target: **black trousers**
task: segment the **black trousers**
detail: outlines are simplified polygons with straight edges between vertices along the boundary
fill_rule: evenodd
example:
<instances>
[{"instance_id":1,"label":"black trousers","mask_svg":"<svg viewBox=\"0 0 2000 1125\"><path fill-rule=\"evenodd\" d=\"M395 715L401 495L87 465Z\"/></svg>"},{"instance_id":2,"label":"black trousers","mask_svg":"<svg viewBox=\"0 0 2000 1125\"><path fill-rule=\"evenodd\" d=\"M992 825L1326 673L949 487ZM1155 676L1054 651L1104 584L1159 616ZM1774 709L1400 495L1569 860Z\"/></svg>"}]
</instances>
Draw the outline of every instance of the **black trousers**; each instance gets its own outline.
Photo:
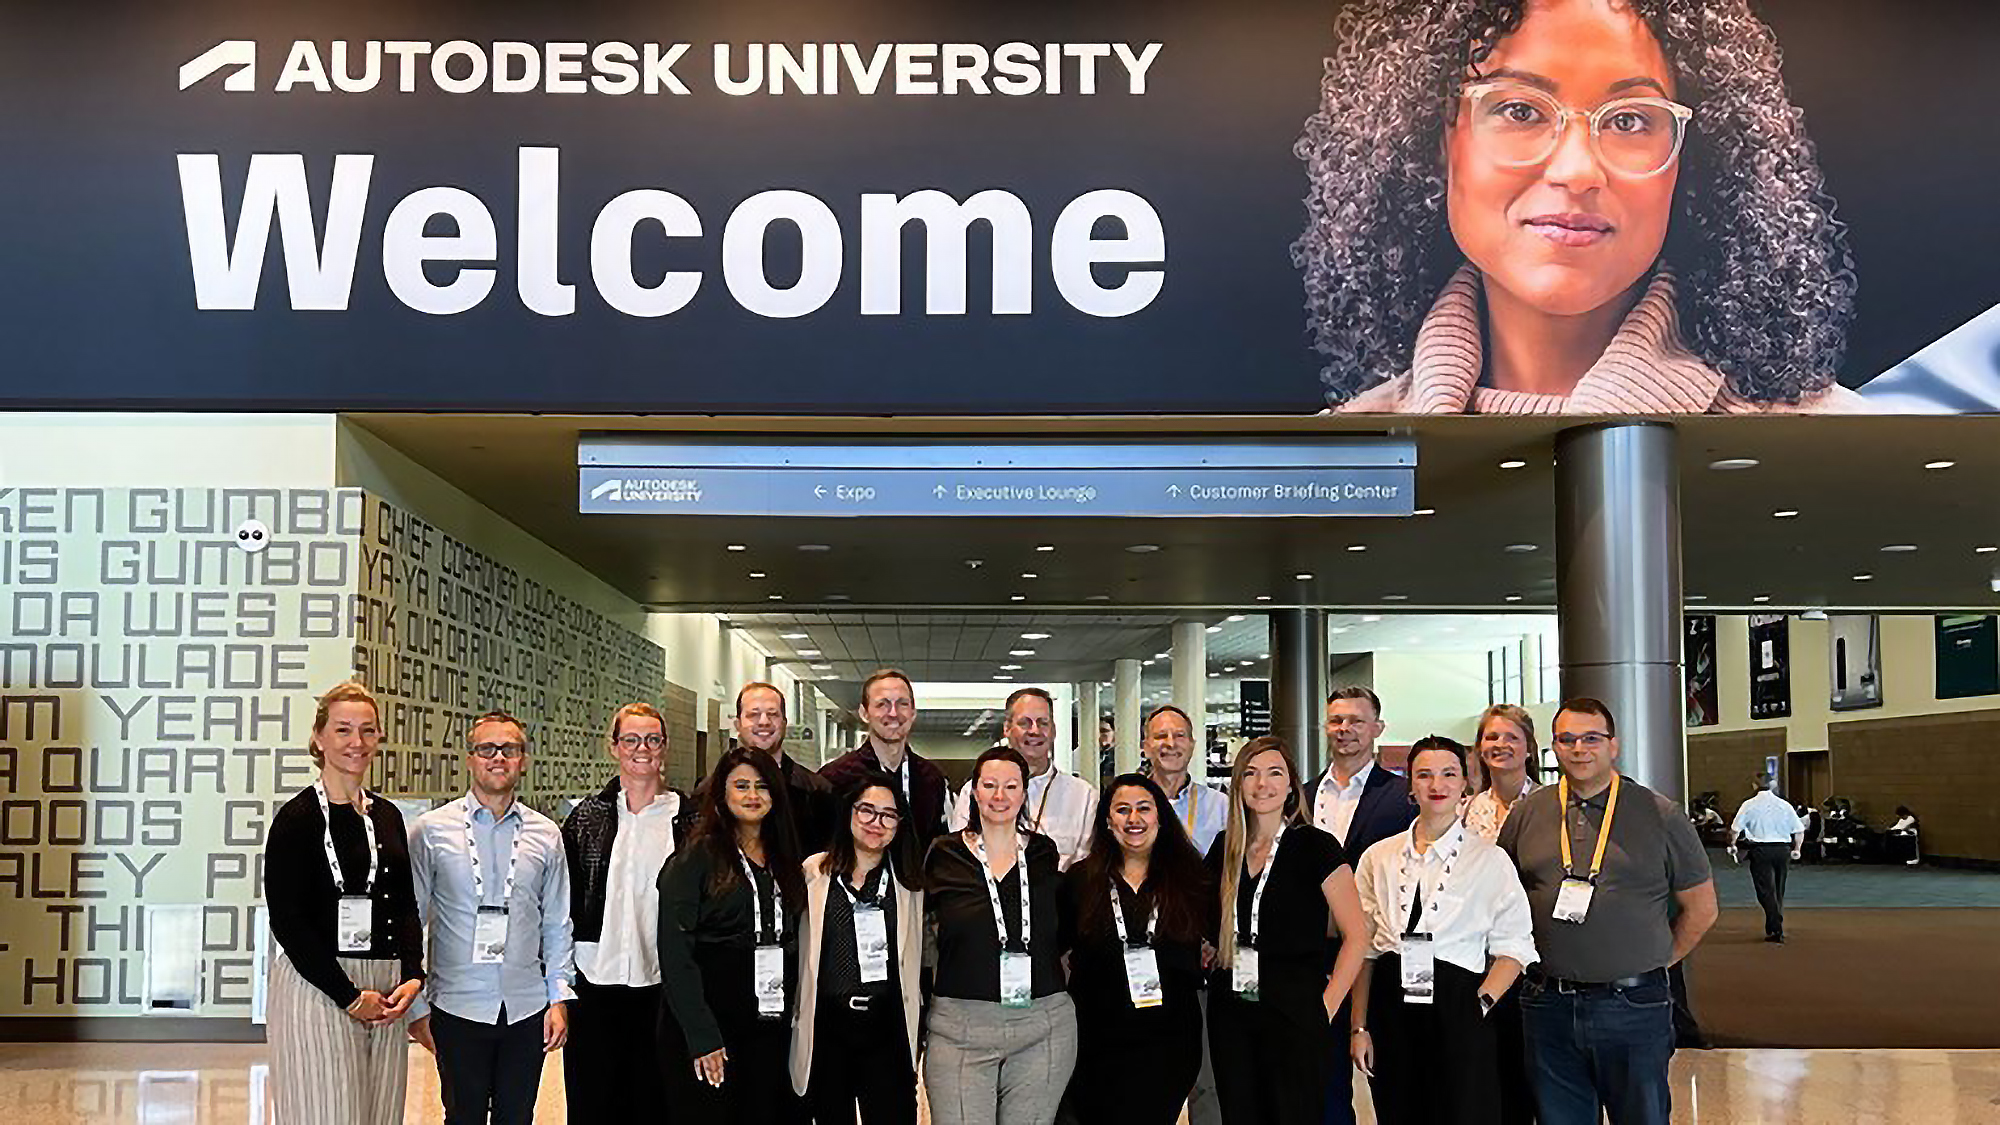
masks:
<instances>
[{"instance_id":1,"label":"black trousers","mask_svg":"<svg viewBox=\"0 0 2000 1125\"><path fill-rule=\"evenodd\" d=\"M663 1093L656 1036L661 998L661 986L628 987L595 985L578 972L575 982L576 1000L569 1004L569 1038L562 1057L569 1120L578 1122L609 1121L638 1107L662 1105Z\"/></svg>"},{"instance_id":2,"label":"black trousers","mask_svg":"<svg viewBox=\"0 0 2000 1125\"><path fill-rule=\"evenodd\" d=\"M1748 856L1756 896L1765 916L1765 928L1767 936L1780 936L1784 933L1783 904L1791 850L1789 843L1748 843Z\"/></svg>"},{"instance_id":3,"label":"black trousers","mask_svg":"<svg viewBox=\"0 0 2000 1125\"><path fill-rule=\"evenodd\" d=\"M847 997L820 997L814 1023L813 1058L806 1099L812 1120L822 1125L854 1125L858 1114L861 1125L915 1125L917 1120L916 1083L900 999L892 993L873 997L866 1010L854 1010Z\"/></svg>"},{"instance_id":4,"label":"black trousers","mask_svg":"<svg viewBox=\"0 0 2000 1125\"><path fill-rule=\"evenodd\" d=\"M1374 1071L1370 1086L1378 1125L1485 1125L1496 1120L1500 1094L1496 1029L1491 1017L1481 1015L1477 993L1483 976L1441 960L1435 963L1432 1004L1414 1004L1403 1001L1398 955L1388 952L1367 969L1373 973L1368 1024L1374 1047Z\"/></svg>"},{"instance_id":5,"label":"black trousers","mask_svg":"<svg viewBox=\"0 0 2000 1125\"><path fill-rule=\"evenodd\" d=\"M702 976L704 997L722 1035L727 1055L723 1086L713 1087L696 1077L692 1052L669 1004L661 1004L658 1040L666 1099L674 1125L794 1125L804 1119L803 1103L793 1093L790 1075L790 1018L759 1018L752 986L752 951L748 948L696 944L695 959Z\"/></svg>"},{"instance_id":6,"label":"black trousers","mask_svg":"<svg viewBox=\"0 0 2000 1125\"><path fill-rule=\"evenodd\" d=\"M441 1008L433 1007L429 1025L435 1042L445 1125L529 1125L533 1118L544 1058L542 1012L510 1023L503 1007L499 1024L487 1024L454 1016Z\"/></svg>"},{"instance_id":7,"label":"black trousers","mask_svg":"<svg viewBox=\"0 0 2000 1125\"><path fill-rule=\"evenodd\" d=\"M1230 989L1227 973L1221 974L1209 995L1210 1050L1223 1125L1317 1125L1325 1108L1329 1066L1335 1036L1322 1004L1325 976L1317 973L1276 973L1268 960L1262 966L1261 999L1247 1002Z\"/></svg>"},{"instance_id":8,"label":"black trousers","mask_svg":"<svg viewBox=\"0 0 2000 1125\"><path fill-rule=\"evenodd\" d=\"M1527 1064L1525 1040L1519 1001L1519 986L1508 989L1487 1019L1493 1025L1496 1041L1496 1063L1500 1095L1498 1120L1503 1125L1534 1125L1537 1119Z\"/></svg>"},{"instance_id":9,"label":"black trousers","mask_svg":"<svg viewBox=\"0 0 2000 1125\"><path fill-rule=\"evenodd\" d=\"M1176 1125L1201 1069L1203 1026L1199 991L1191 987L1169 987L1161 1006L1136 1010L1125 994L1071 994L1076 1006L1078 1033L1078 1061L1067 1089L1066 1102L1079 1125Z\"/></svg>"}]
</instances>

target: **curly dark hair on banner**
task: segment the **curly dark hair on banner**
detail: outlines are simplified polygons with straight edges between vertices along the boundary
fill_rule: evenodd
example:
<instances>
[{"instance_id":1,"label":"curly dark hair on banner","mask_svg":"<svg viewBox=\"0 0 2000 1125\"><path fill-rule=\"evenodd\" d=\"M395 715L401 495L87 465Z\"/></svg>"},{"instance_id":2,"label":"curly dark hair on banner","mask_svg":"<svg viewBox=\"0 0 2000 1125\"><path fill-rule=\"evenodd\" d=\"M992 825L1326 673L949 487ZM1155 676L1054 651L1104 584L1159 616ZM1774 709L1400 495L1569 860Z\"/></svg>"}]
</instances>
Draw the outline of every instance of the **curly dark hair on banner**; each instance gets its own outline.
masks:
<instances>
[{"instance_id":1,"label":"curly dark hair on banner","mask_svg":"<svg viewBox=\"0 0 2000 1125\"><path fill-rule=\"evenodd\" d=\"M1729 390L1752 402L1793 403L1831 387L1843 354L1856 286L1851 255L1798 108L1786 93L1775 36L1743 0L1625 0L1660 45L1679 86L1678 99L1694 108L1662 260L1675 273L1682 334L1688 350L1725 376ZM1329 402L1338 404L1407 370L1416 333L1435 298L1463 259L1447 228L1442 142L1462 87L1493 50L1523 22L1525 0L1359 0L1340 9L1320 84L1321 101L1293 149L1308 171L1307 227L1291 251L1304 276L1309 334L1328 362L1321 372Z\"/></svg>"}]
</instances>

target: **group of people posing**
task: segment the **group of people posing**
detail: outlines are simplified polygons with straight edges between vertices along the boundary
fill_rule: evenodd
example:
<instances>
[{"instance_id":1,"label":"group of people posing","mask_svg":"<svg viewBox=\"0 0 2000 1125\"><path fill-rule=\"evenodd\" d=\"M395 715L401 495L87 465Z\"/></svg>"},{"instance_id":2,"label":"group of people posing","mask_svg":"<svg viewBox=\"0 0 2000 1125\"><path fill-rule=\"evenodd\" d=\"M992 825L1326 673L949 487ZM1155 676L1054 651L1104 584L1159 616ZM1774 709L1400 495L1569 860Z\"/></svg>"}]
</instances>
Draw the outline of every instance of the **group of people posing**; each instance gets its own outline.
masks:
<instances>
[{"instance_id":1,"label":"group of people posing","mask_svg":"<svg viewBox=\"0 0 2000 1125\"><path fill-rule=\"evenodd\" d=\"M907 742L918 710L911 680L887 668L863 684L864 744L814 771L785 754L785 694L759 682L737 694L734 744L689 796L664 785L667 727L651 705L620 707L607 728L617 775L558 824L515 799L531 750L526 724L496 711L468 731L469 793L404 825L395 805L363 788L381 733L374 700L352 683L320 699L310 747L321 776L272 819L265 885L275 940L268 1008L278 1115L292 1125L374 1125L402 1120L409 1037L435 1052L447 1123L530 1122L545 1056L561 1047L570 1120L618 1120L643 1111L677 1122L915 1124L920 1083L937 1125L1096 1122L1255 1125L1351 1120L1353 1071L1366 1074L1378 1122L1666 1122L1673 1036L1666 970L1690 951L1716 916L1707 861L1691 826L1662 798L1618 773L1615 723L1602 702L1571 699L1554 718L1560 779L1539 785L1534 721L1517 706L1489 708L1473 748L1435 735L1413 745L1402 775L1376 762L1382 704L1366 687L1335 690L1325 706L1329 769L1309 780L1282 739L1258 737L1237 751L1226 791L1191 777L1198 733L1186 713L1165 705L1144 720L1145 769L1096 786L1053 768L1057 729L1051 696L1025 687L1006 702L1005 741L980 755L960 792Z\"/></svg>"}]
</instances>

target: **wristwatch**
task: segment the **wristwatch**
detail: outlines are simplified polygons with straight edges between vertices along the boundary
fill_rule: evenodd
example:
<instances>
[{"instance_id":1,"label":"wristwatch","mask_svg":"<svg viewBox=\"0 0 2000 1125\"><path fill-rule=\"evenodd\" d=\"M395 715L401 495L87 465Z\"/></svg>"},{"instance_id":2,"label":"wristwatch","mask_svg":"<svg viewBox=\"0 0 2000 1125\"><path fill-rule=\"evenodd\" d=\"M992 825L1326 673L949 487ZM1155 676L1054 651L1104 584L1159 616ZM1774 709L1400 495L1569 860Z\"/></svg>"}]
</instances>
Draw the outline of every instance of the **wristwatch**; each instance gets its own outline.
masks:
<instances>
[{"instance_id":1,"label":"wristwatch","mask_svg":"<svg viewBox=\"0 0 2000 1125\"><path fill-rule=\"evenodd\" d=\"M1488 994L1481 992L1478 996L1482 1016L1488 1015L1497 1004L1497 999Z\"/></svg>"}]
</instances>

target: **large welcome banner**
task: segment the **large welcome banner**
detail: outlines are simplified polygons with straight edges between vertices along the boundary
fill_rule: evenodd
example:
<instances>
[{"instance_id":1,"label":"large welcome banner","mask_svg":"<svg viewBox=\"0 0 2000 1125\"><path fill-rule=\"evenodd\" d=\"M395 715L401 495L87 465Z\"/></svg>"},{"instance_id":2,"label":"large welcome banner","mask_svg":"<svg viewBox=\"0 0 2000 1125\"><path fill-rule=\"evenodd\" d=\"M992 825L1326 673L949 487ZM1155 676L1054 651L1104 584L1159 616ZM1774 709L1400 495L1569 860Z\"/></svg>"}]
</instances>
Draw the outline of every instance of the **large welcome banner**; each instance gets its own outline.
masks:
<instances>
[{"instance_id":1,"label":"large welcome banner","mask_svg":"<svg viewBox=\"0 0 2000 1125\"><path fill-rule=\"evenodd\" d=\"M1985 77L2000 35L1992 5L1845 4L1837 21L1811 0L1494 4L1462 0L1020 3L896 0L868 4L610 0L498 5L220 2L199 4L20 4L0 30L0 246L0 406L859 413L1226 412L1839 412L2000 410L1992 343L2000 331L1986 196L2000 162Z\"/></svg>"}]
</instances>

